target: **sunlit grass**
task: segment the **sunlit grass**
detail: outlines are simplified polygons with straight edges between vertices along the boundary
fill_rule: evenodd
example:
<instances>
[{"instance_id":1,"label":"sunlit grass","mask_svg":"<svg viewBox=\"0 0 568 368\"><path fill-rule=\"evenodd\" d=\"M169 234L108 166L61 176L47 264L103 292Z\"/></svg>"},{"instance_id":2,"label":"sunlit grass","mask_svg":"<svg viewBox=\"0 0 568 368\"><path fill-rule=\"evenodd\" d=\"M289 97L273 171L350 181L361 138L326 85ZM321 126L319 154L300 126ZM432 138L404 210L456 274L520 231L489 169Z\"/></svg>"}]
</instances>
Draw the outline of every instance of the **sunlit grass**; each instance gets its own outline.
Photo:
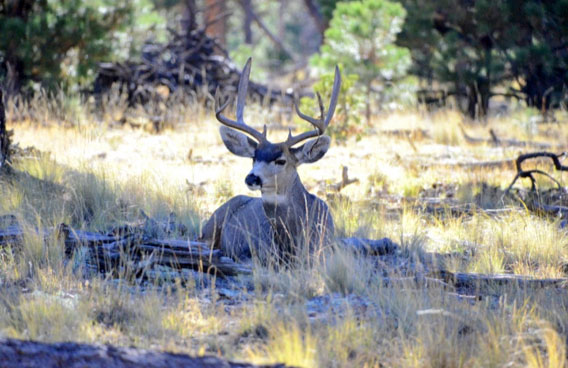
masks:
<instances>
[{"instance_id":1,"label":"sunlit grass","mask_svg":"<svg viewBox=\"0 0 568 368\"><path fill-rule=\"evenodd\" d=\"M3 249L0 253L0 335L49 341L70 340L156 348L195 354L214 354L261 363L282 362L297 366L512 367L565 367L568 312L567 295L555 290L525 290L514 287L470 303L437 286L425 287L411 280L385 287L383 277L404 277L409 262L419 272L425 271L428 252L452 254L440 265L453 272L508 273L544 278L565 277L568 260L568 234L556 220L529 213L515 200L500 201L515 172L513 167L470 169L449 165L453 162L515 158L519 149L466 144L461 134L461 123L473 137L488 137L490 127L503 137L560 143L568 141L564 125L535 126L522 114L470 125L452 110L433 113L400 113L376 118L372 123L377 130L426 129L429 136L392 137L379 133L333 146L323 160L299 169L303 181L313 193L321 187L320 182L333 183L340 180L342 166L348 166L350 176L361 180L328 198L339 237L390 238L401 245L404 261L396 270L341 249L328 249L315 261L282 270L256 265L249 290L238 290L248 298L240 304L227 304L214 288L204 291L175 279L170 285L138 284L126 276L113 280L110 275L87 279L64 259L63 246L52 231L62 221L76 228L104 231L114 225L140 218L142 212L153 218L166 219L171 213L196 236L201 223L221 203L235 194L251 194L243 183L251 161L230 155L219 140L218 125L207 110L177 108L170 116L171 126L157 135L147 128L109 127L122 116L123 103L118 95L102 118L78 107L77 102L51 105L38 99L34 114L18 118L15 105L8 104L8 116L20 123L10 125L21 148L33 145L44 154L15 158L15 176L0 181L0 215L13 214L26 230L22 249ZM311 320L305 305L314 296L361 297L365 307L340 304L322 320ZM447 211L434 214L421 207L417 197L448 201ZM472 205L472 213L457 216L451 213L451 205ZM260 125L261 111L251 113L252 125ZM503 210L501 214L489 215L475 208ZM271 137L285 137L286 132L268 132ZM452 190L435 191L443 184ZM567 180L555 172L562 184Z\"/></svg>"}]
</instances>

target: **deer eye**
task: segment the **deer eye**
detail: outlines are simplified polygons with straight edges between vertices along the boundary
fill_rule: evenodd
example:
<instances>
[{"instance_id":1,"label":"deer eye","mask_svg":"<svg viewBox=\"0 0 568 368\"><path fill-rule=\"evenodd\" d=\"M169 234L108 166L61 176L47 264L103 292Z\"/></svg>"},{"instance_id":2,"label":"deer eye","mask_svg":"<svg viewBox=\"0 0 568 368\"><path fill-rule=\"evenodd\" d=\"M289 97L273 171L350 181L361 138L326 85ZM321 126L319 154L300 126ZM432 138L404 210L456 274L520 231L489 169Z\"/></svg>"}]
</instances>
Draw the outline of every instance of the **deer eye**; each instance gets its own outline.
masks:
<instances>
[{"instance_id":1,"label":"deer eye","mask_svg":"<svg viewBox=\"0 0 568 368\"><path fill-rule=\"evenodd\" d=\"M275 160L275 164L278 165L280 165L281 166L286 164L286 160L282 159L277 159L279 160Z\"/></svg>"}]
</instances>

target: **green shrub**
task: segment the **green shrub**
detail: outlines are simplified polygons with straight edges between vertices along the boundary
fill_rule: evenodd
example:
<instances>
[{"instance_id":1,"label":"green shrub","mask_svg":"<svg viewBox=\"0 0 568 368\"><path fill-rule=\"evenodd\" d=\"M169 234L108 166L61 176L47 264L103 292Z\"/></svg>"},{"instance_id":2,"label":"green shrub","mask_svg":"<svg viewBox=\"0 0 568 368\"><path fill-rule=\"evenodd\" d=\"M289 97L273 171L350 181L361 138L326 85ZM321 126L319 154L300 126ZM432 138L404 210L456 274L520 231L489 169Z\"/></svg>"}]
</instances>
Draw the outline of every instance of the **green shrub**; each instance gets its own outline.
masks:
<instances>
[{"instance_id":1,"label":"green shrub","mask_svg":"<svg viewBox=\"0 0 568 368\"><path fill-rule=\"evenodd\" d=\"M355 135L359 138L362 133L361 120L359 112L363 102L363 95L357 92L355 85L358 79L357 74L345 74L342 69L342 83L338 102L333 120L326 132L326 134L340 141L344 141L349 137ZM320 94L325 105L330 100L334 77L333 73L322 75L320 79L314 86L314 91ZM313 98L303 97L300 102L300 108L303 112L313 116L319 117L320 113L317 98ZM302 129L307 128L308 123L298 118Z\"/></svg>"}]
</instances>

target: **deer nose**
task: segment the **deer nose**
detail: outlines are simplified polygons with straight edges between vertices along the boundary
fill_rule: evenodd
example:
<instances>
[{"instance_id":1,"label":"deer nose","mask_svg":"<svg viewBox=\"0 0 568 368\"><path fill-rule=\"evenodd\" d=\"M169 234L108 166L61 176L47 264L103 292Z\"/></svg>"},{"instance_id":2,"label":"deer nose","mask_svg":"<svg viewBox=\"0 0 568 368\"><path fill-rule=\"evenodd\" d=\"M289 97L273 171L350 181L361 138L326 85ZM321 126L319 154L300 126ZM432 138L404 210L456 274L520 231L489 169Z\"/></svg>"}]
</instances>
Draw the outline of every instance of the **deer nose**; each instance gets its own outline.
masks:
<instances>
[{"instance_id":1,"label":"deer nose","mask_svg":"<svg viewBox=\"0 0 568 368\"><path fill-rule=\"evenodd\" d=\"M259 188L262 184L260 177L257 176L253 174L248 174L245 179L245 183L250 187L259 186Z\"/></svg>"}]
</instances>

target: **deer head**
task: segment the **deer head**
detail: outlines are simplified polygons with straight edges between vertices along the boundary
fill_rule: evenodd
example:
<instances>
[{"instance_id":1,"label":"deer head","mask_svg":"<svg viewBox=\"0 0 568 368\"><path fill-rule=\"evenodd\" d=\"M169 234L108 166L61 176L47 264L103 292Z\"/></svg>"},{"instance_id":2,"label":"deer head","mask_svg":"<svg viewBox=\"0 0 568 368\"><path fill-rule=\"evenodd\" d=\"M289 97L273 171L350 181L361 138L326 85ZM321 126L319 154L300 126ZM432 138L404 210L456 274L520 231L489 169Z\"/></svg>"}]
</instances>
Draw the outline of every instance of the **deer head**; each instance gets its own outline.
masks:
<instances>
[{"instance_id":1,"label":"deer head","mask_svg":"<svg viewBox=\"0 0 568 368\"><path fill-rule=\"evenodd\" d=\"M218 92L215 97L216 105L216 117L224 125L220 129L222 140L229 151L238 156L253 158L253 168L245 178L245 182L249 189L261 191L264 202L280 203L287 200L290 193L298 179L297 168L300 164L316 162L324 156L330 146L330 138L323 134L332 119L337 102L341 81L340 70L336 67L334 81L329 108L326 115L321 96L317 93L321 115L319 119L309 117L300 111L296 101L295 106L297 114L312 125L316 129L293 136L291 130L286 141L278 143L271 143L267 138L267 130L265 125L262 133L252 128L244 122L243 115L251 67L251 59L249 58L242 72L238 87L236 115L236 120L229 119L223 113L230 100L220 106ZM297 147L296 145L310 138L314 138Z\"/></svg>"}]
</instances>

